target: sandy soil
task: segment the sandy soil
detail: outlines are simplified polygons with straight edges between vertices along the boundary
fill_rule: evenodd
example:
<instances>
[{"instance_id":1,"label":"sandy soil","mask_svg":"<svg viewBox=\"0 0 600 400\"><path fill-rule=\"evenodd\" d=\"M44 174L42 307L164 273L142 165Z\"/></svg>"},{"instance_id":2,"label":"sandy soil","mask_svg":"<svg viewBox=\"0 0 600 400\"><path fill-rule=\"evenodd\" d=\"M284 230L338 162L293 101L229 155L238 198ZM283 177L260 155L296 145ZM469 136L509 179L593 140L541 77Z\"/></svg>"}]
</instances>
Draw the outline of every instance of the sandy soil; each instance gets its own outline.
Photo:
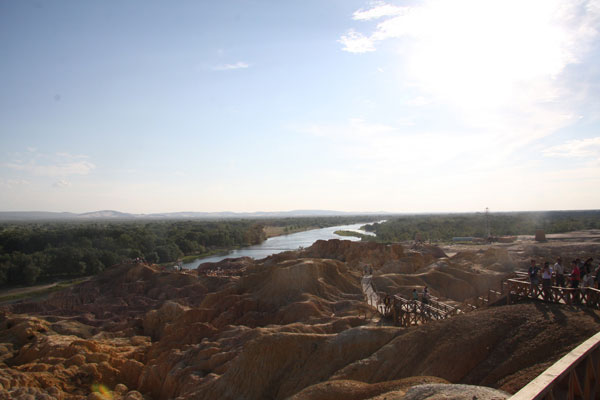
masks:
<instances>
[{"instance_id":1,"label":"sandy soil","mask_svg":"<svg viewBox=\"0 0 600 400\"><path fill-rule=\"evenodd\" d=\"M540 261L550 261L554 263L556 256L560 255L567 264L572 259L568 257L578 257L582 259L593 257L595 261L593 265L595 268L600 260L600 230L588 230L557 234L546 234L547 242L536 242L533 235L518 235L516 241L511 243L469 244L439 243L439 247L450 257L462 252L474 252L485 251L491 248L501 248L508 251L518 264L517 266L524 269L528 267L529 258L534 258Z\"/></svg>"},{"instance_id":2,"label":"sandy soil","mask_svg":"<svg viewBox=\"0 0 600 400\"><path fill-rule=\"evenodd\" d=\"M436 246L389 245L341 240L318 241L306 250L280 253L261 260L243 259L218 263L223 273L215 277L200 270L170 272L153 265L131 264L112 267L87 282L51 294L42 301L19 302L0 306L0 398L41 398L71 400L99 399L94 384L100 382L115 400L140 399L285 399L295 395L297 399L349 398L358 400L390 398L411 399L417 384L435 385L446 382L490 387L513 393L600 329L600 316L596 310L534 301L483 308L448 319L406 328L381 325L367 318L370 308L364 301L360 284L365 264L373 268L378 291L409 294L415 288L429 287L431 295L460 302L485 293L509 273L526 266L529 258L550 259L558 255L581 258L600 255L599 233L587 232L539 243L525 236L509 244L479 245L444 245L445 251L457 253L451 257Z\"/></svg>"}]
</instances>

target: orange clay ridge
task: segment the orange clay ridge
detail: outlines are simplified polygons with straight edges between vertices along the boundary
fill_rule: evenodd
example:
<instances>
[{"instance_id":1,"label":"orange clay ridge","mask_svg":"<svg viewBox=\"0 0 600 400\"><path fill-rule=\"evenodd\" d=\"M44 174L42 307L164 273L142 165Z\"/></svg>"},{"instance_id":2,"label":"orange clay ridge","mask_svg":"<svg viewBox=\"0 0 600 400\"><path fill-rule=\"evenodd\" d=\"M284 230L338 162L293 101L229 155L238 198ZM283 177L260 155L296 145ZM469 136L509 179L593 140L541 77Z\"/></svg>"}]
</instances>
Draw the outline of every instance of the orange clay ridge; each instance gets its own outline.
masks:
<instances>
[{"instance_id":1,"label":"orange clay ridge","mask_svg":"<svg viewBox=\"0 0 600 400\"><path fill-rule=\"evenodd\" d=\"M0 305L0 399L362 399L507 398L600 328L598 312L585 308L532 301L511 305L501 302L444 320L406 328L394 326L366 304L360 284L365 265L373 268L373 281L378 291L407 296L427 285L431 294L460 308L464 301L499 288L500 281L515 271L525 269L530 259L553 261L559 255L565 260L598 256L600 247L599 232L578 232L537 243L530 237L520 237L513 243L471 245L383 244L339 240L319 241L307 249L282 253L257 261L245 258L201 265L196 271L165 271L155 265L131 264L113 267L88 281L49 295L46 299Z\"/></svg>"}]
</instances>

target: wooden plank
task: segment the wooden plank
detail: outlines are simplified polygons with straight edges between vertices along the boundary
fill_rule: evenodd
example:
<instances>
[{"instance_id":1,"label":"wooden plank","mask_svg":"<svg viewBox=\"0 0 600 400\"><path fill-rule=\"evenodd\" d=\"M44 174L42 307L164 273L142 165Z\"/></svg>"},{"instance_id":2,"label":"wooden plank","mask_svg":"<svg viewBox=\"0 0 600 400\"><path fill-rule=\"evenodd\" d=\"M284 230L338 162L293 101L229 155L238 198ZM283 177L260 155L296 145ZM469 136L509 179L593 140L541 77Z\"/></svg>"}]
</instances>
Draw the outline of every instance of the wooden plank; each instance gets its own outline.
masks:
<instances>
[{"instance_id":1,"label":"wooden plank","mask_svg":"<svg viewBox=\"0 0 600 400\"><path fill-rule=\"evenodd\" d=\"M514 395L509 399L514 400L541 400L552 391L553 385L565 378L573 379L575 367L587 357L593 353L600 345L600 332L599 332L581 344L563 357ZM571 395L582 390L571 386L575 382L570 382L570 389Z\"/></svg>"},{"instance_id":2,"label":"wooden plank","mask_svg":"<svg viewBox=\"0 0 600 400\"><path fill-rule=\"evenodd\" d=\"M583 395L583 390L582 390L580 381L574 368L572 368L569 372L569 395L576 399L576 396L582 397Z\"/></svg>"},{"instance_id":3,"label":"wooden plank","mask_svg":"<svg viewBox=\"0 0 600 400\"><path fill-rule=\"evenodd\" d=\"M593 361L590 353L586 358L585 364L584 380L583 385L584 398L591 399L592 395L595 391L596 375L595 370L593 365Z\"/></svg>"}]
</instances>

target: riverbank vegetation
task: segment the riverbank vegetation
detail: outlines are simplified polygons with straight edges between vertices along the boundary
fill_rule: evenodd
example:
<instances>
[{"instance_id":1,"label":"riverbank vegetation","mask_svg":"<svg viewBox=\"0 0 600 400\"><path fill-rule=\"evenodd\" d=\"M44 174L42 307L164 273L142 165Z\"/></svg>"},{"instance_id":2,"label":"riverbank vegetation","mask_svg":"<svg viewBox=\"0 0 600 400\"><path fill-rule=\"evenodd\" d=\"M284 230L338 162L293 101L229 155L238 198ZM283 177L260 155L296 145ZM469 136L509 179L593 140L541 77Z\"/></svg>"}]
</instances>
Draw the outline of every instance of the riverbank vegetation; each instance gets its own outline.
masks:
<instances>
[{"instance_id":1,"label":"riverbank vegetation","mask_svg":"<svg viewBox=\"0 0 600 400\"><path fill-rule=\"evenodd\" d=\"M379 217L350 216L340 217L271 218L247 220L183 220L106 222L68 222L6 223L0 224L0 286L32 285L38 283L93 275L113 265L128 260L139 258L152 263L168 263L180 260L185 256L200 257L219 251L262 243L268 237L266 227L273 227L285 233L310 227L324 227L379 220Z\"/></svg>"},{"instance_id":2,"label":"riverbank vegetation","mask_svg":"<svg viewBox=\"0 0 600 400\"><path fill-rule=\"evenodd\" d=\"M376 240L376 236L367 234L360 233L360 232L344 230L338 230L334 232L334 233L339 236L346 237L355 237L359 238L363 241L370 241L368 240L374 241Z\"/></svg>"},{"instance_id":3,"label":"riverbank vegetation","mask_svg":"<svg viewBox=\"0 0 600 400\"><path fill-rule=\"evenodd\" d=\"M546 234L559 233L590 229L600 229L600 210L593 210L589 211L567 211L491 213L487 215L483 213L453 214L408 215L389 219L385 222L367 225L361 229L376 233L378 242L393 242L409 240L414 240L417 234L424 240L441 241L448 241L455 237L475 237L486 238L488 229L492 236L519 235L533 235L537 229L543 229Z\"/></svg>"}]
</instances>

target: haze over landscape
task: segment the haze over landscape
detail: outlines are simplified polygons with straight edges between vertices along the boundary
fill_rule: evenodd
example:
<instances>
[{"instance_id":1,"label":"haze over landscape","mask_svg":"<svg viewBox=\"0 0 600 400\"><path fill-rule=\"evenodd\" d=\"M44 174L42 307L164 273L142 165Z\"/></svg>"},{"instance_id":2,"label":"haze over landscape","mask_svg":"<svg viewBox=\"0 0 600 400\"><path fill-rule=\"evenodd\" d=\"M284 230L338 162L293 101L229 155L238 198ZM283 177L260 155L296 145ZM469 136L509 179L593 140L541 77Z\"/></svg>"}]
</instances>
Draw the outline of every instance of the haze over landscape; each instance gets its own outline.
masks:
<instances>
[{"instance_id":1,"label":"haze over landscape","mask_svg":"<svg viewBox=\"0 0 600 400\"><path fill-rule=\"evenodd\" d=\"M91 400L431 400L600 398L600 27L600 0L454 0L158 1L0 0L0 399Z\"/></svg>"},{"instance_id":2,"label":"haze over landscape","mask_svg":"<svg viewBox=\"0 0 600 400\"><path fill-rule=\"evenodd\" d=\"M238 1L224 2L177 2L177 6L157 1L101 2L0 0L0 211L66 211L78 213L108 209L131 213L186 211L275 211L301 209L402 212L499 210L594 209L600 204L600 69L600 2L591 0L547 1L389 1L339 0L291 2Z\"/></svg>"}]
</instances>

